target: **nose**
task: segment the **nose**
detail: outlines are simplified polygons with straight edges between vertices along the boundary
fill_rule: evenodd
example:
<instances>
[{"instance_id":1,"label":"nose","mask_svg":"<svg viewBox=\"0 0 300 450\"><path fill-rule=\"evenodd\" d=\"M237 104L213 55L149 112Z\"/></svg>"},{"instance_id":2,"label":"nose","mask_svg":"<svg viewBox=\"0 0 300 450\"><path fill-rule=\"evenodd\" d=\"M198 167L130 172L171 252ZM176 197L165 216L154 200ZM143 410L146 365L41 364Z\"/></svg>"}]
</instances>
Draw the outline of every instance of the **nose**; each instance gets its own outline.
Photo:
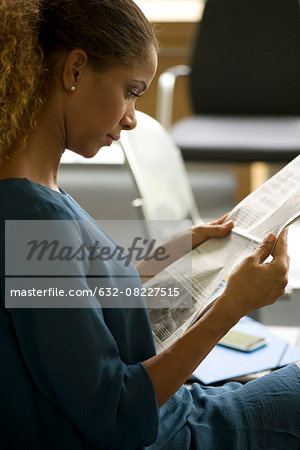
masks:
<instances>
[{"instance_id":1,"label":"nose","mask_svg":"<svg viewBox=\"0 0 300 450\"><path fill-rule=\"evenodd\" d=\"M128 131L133 129L136 127L137 123L135 111L135 107L133 106L129 109L127 109L120 123L123 130L128 130Z\"/></svg>"}]
</instances>

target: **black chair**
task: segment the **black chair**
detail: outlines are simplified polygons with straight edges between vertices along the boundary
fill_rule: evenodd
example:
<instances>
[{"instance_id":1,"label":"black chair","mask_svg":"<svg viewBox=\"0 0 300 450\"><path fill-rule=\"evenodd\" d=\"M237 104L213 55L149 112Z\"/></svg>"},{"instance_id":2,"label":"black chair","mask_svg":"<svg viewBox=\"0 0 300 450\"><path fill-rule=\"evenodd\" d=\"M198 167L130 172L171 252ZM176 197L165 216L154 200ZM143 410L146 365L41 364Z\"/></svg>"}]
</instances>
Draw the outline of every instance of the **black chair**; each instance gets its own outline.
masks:
<instances>
[{"instance_id":1,"label":"black chair","mask_svg":"<svg viewBox=\"0 0 300 450\"><path fill-rule=\"evenodd\" d=\"M300 153L300 17L298 0L207 0L202 20L198 28L191 61L191 70L186 66L179 66L171 68L160 77L158 95L158 120L167 127L171 125L173 92L176 79L180 76L189 74L190 92L194 115L176 122L170 130L175 142L181 149L185 160L215 162L244 163L248 164L260 161L268 163L277 162L286 163Z\"/></svg>"}]
</instances>

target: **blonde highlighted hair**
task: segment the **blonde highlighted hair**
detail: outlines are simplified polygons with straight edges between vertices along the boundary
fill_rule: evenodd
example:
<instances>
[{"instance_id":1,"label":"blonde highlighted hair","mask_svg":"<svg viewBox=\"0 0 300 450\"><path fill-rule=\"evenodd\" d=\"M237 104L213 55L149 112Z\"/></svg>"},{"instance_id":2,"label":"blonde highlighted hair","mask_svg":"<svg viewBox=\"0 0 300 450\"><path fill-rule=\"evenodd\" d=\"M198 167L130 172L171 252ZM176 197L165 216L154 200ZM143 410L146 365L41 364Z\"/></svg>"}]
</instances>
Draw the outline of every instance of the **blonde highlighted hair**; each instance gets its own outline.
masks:
<instances>
[{"instance_id":1,"label":"blonde highlighted hair","mask_svg":"<svg viewBox=\"0 0 300 450\"><path fill-rule=\"evenodd\" d=\"M38 116L46 100L46 92L54 78L56 57L50 58L57 53L79 48L86 51L92 69L96 71L115 65L139 63L148 57L150 45L157 49L157 42L153 28L133 0L0 0L0 158L11 157L16 149L25 147L29 137L36 127Z\"/></svg>"}]
</instances>

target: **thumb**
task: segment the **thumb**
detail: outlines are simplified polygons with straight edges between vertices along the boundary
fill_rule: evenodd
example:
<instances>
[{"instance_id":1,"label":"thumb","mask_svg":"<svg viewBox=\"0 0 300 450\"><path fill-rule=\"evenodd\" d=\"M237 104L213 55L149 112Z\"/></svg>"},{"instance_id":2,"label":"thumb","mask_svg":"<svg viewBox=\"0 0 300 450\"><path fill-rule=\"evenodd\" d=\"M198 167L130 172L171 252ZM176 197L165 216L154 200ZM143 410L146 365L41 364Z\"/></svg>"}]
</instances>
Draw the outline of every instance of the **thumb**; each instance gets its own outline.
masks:
<instances>
[{"instance_id":1,"label":"thumb","mask_svg":"<svg viewBox=\"0 0 300 450\"><path fill-rule=\"evenodd\" d=\"M276 245L274 248L273 255L274 257L281 256L287 254L287 242L288 234L288 230L287 228L283 230L278 237Z\"/></svg>"},{"instance_id":2,"label":"thumb","mask_svg":"<svg viewBox=\"0 0 300 450\"><path fill-rule=\"evenodd\" d=\"M264 262L271 253L274 244L276 240L276 235L273 233L269 233L264 239L254 253L254 254L258 259L258 261L260 264Z\"/></svg>"}]
</instances>

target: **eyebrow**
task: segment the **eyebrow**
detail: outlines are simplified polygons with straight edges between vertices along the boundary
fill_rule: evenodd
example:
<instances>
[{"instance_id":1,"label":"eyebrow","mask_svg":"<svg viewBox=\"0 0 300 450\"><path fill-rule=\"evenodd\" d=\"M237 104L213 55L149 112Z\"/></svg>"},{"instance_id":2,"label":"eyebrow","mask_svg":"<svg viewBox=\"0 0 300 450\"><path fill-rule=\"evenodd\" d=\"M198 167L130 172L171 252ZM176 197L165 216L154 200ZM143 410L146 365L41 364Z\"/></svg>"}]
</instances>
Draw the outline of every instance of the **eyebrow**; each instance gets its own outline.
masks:
<instances>
[{"instance_id":1,"label":"eyebrow","mask_svg":"<svg viewBox=\"0 0 300 450\"><path fill-rule=\"evenodd\" d=\"M137 82L141 84L142 84L143 88L142 92L143 92L147 89L147 85L144 80L142 80L134 79L133 81Z\"/></svg>"}]
</instances>

